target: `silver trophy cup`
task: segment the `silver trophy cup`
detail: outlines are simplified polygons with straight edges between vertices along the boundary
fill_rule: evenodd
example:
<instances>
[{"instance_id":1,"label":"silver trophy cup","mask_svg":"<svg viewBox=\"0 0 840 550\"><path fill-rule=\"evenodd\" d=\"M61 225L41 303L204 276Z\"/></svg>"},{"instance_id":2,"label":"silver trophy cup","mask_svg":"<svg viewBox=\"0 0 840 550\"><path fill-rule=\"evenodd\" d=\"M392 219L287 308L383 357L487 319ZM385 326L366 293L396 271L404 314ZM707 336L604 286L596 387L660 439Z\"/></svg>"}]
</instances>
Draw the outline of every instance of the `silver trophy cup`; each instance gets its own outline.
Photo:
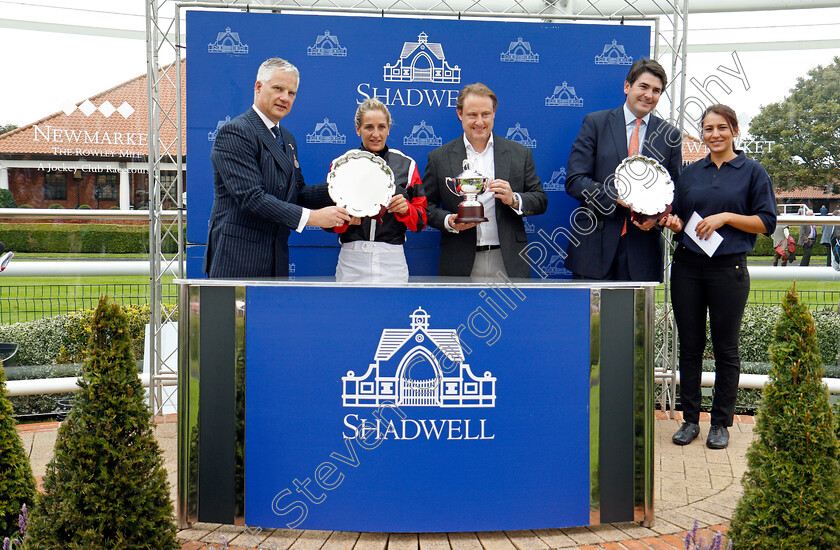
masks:
<instances>
[{"instance_id":1,"label":"silver trophy cup","mask_svg":"<svg viewBox=\"0 0 840 550\"><path fill-rule=\"evenodd\" d=\"M483 176L472 168L469 160L465 159L463 163L463 172L455 178L446 177L445 181L447 188L454 194L464 198L458 206L458 213L455 221L459 223L478 223L488 221L484 214L483 204L476 197L486 191L490 178Z\"/></svg>"}]
</instances>

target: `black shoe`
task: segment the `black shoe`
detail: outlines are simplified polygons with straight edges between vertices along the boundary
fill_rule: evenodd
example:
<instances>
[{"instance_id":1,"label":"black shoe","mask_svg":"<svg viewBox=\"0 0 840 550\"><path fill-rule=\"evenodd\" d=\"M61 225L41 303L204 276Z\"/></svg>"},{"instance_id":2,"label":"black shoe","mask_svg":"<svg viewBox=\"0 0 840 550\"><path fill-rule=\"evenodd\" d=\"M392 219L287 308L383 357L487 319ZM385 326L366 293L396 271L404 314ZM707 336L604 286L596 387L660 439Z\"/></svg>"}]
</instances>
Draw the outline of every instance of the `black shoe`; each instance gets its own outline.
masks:
<instances>
[{"instance_id":1,"label":"black shoe","mask_svg":"<svg viewBox=\"0 0 840 550\"><path fill-rule=\"evenodd\" d=\"M673 435L672 440L673 443L679 445L688 445L696 438L697 438L700 432L699 425L695 423L687 422L683 422L683 423L677 432Z\"/></svg>"},{"instance_id":2,"label":"black shoe","mask_svg":"<svg viewBox=\"0 0 840 550\"><path fill-rule=\"evenodd\" d=\"M723 449L728 446L729 434L726 427L719 425L712 425L709 432L706 442L706 446L711 449Z\"/></svg>"}]
</instances>

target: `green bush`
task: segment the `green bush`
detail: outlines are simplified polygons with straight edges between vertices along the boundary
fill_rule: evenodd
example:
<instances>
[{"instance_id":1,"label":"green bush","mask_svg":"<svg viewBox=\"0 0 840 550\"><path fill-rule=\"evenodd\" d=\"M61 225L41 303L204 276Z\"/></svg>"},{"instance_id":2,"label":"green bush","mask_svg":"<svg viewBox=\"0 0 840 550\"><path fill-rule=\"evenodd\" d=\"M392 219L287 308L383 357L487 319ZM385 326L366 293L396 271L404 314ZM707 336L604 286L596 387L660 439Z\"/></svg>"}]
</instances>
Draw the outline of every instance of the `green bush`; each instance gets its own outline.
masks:
<instances>
[{"instance_id":1,"label":"green bush","mask_svg":"<svg viewBox=\"0 0 840 550\"><path fill-rule=\"evenodd\" d=\"M53 209L62 209L64 208L61 204L53 203L55 204L51 204L48 208Z\"/></svg>"},{"instance_id":2,"label":"green bush","mask_svg":"<svg viewBox=\"0 0 840 550\"><path fill-rule=\"evenodd\" d=\"M782 314L775 328L771 354L773 366L770 383L765 386L754 432L755 437L746 455L748 469L742 480L744 492L738 503L731 521L730 538L739 550L761 550L776 548L833 550L840 546L840 445L836 436L835 417L829 405L827 392L821 380L823 372L813 320L804 304L800 303L795 292L791 291L784 297Z\"/></svg>"},{"instance_id":3,"label":"green bush","mask_svg":"<svg viewBox=\"0 0 840 550\"><path fill-rule=\"evenodd\" d=\"M88 210L93 208L89 205L85 204L81 204L77 206L76 209L84 209Z\"/></svg>"},{"instance_id":4,"label":"green bush","mask_svg":"<svg viewBox=\"0 0 840 550\"><path fill-rule=\"evenodd\" d=\"M113 254L132 253L148 253L149 245L149 232L147 224L142 226L109 224L5 224L3 228L3 241L8 249L24 253L67 252L86 253L109 253ZM177 242L170 236L164 239L162 246L164 253L177 253Z\"/></svg>"},{"instance_id":5,"label":"green bush","mask_svg":"<svg viewBox=\"0 0 840 550\"><path fill-rule=\"evenodd\" d=\"M781 305L747 304L743 318L739 340L739 348L742 362L770 362L768 349L773 340L773 320L778 318L781 311ZM838 356L840 356L840 318L834 308L825 307L811 312L816 326L816 335L824 366L838 364ZM707 344L704 354L704 359L713 359L709 326L707 321ZM657 333L656 337L657 347L661 341L661 334ZM657 317L661 316L662 310L658 305Z\"/></svg>"},{"instance_id":6,"label":"green bush","mask_svg":"<svg viewBox=\"0 0 840 550\"><path fill-rule=\"evenodd\" d=\"M13 396L9 398L16 416L53 413L57 407L57 400L71 399L74 393L68 392L61 393ZM44 365L36 366L21 366L7 367L6 372L9 380L19 380L42 379L64 377L75 377L81 374L81 364Z\"/></svg>"},{"instance_id":7,"label":"green bush","mask_svg":"<svg viewBox=\"0 0 840 550\"><path fill-rule=\"evenodd\" d=\"M762 389L740 388L737 393L735 409L737 414L755 414L761 402ZM769 375L772 370L772 363L766 362L742 362L740 370L741 374L752 374ZM701 408L706 411L710 411L712 403L712 387L704 387ZM824 368L824 377L833 378L840 378L840 366L827 364ZM702 366L703 372L715 372L714 360L704 358Z\"/></svg>"},{"instance_id":8,"label":"green bush","mask_svg":"<svg viewBox=\"0 0 840 550\"><path fill-rule=\"evenodd\" d=\"M44 493L39 495L37 509L32 518L29 540L32 550L51 550L59 548L81 548L92 550L120 548L166 550L179 548L163 457L155 438L142 386L134 367L128 320L119 307L104 298L92 317L90 345L74 407L59 429L54 456L48 465L44 481Z\"/></svg>"},{"instance_id":9,"label":"green bush","mask_svg":"<svg viewBox=\"0 0 840 550\"><path fill-rule=\"evenodd\" d=\"M69 363L84 362L87 344L90 334L90 324L93 310L84 310L37 320L6 325L0 324L0 341L20 344L16 359L19 365L50 365L58 363ZM128 319L128 329L134 355L139 359L143 359L144 349L144 329L150 318L150 309L148 305L127 305L123 310ZM171 313L174 306L164 305L165 309Z\"/></svg>"},{"instance_id":10,"label":"green bush","mask_svg":"<svg viewBox=\"0 0 840 550\"><path fill-rule=\"evenodd\" d=\"M12 406L7 398L5 384L6 377L4 369L0 366L0 539L7 535L17 532L18 522L18 515L23 504L30 506L34 503L36 487L28 456L25 450L17 430L17 425L13 418Z\"/></svg>"},{"instance_id":11,"label":"green bush","mask_svg":"<svg viewBox=\"0 0 840 550\"><path fill-rule=\"evenodd\" d=\"M17 205L14 199L13 195L10 190L6 189L0 189L0 208L16 208Z\"/></svg>"},{"instance_id":12,"label":"green bush","mask_svg":"<svg viewBox=\"0 0 840 550\"><path fill-rule=\"evenodd\" d=\"M771 237L763 234L759 234L754 249L747 254L750 256L773 256L774 250ZM813 254L824 254L824 249L819 246L822 232L818 217L813 224L817 226L816 248L813 250ZM789 226L790 234L798 242L800 231L802 226ZM797 249L795 253L797 261L804 251L802 245L797 244Z\"/></svg>"},{"instance_id":13,"label":"green bush","mask_svg":"<svg viewBox=\"0 0 840 550\"><path fill-rule=\"evenodd\" d=\"M748 252L748 256L773 256L774 252L774 249L771 237L760 233L757 237L756 244L752 251Z\"/></svg>"}]
</instances>

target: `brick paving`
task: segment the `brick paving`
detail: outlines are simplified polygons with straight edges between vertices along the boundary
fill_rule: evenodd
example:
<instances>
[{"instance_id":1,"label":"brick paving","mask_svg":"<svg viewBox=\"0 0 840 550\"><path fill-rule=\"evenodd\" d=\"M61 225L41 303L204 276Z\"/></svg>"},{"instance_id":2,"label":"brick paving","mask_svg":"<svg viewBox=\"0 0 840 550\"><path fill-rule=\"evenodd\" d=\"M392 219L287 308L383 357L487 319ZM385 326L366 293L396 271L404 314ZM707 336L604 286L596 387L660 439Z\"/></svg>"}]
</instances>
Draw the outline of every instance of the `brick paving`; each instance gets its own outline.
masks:
<instances>
[{"instance_id":1,"label":"brick paving","mask_svg":"<svg viewBox=\"0 0 840 550\"><path fill-rule=\"evenodd\" d=\"M745 454L753 436L754 419L750 416L737 416L730 432L730 444L726 450L709 450L704 444L709 427L709 416L705 412L700 419L701 435L691 445L680 447L672 444L670 438L680 425L681 418L670 419L665 413L657 410L655 424L655 501L656 519L650 529L631 522L586 527L499 532L406 534L336 532L307 530L262 529L199 523L178 533L183 550L220 550L223 536L231 550L552 550L684 550L686 532L698 521L700 534L709 542L717 531L726 533L732 513L742 492L740 480L746 468ZM52 455L58 423L20 425L19 430L39 485ZM176 498L177 434L174 414L156 419L156 434L164 455L173 502Z\"/></svg>"}]
</instances>

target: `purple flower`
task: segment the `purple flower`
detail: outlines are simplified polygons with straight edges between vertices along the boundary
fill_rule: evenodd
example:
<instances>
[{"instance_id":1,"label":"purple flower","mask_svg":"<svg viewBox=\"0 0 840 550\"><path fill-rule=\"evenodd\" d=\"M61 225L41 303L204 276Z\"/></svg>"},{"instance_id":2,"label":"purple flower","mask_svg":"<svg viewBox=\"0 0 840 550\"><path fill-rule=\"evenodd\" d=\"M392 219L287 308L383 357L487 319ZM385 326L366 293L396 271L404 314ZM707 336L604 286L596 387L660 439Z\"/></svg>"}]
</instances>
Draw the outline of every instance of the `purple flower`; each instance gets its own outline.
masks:
<instances>
[{"instance_id":1,"label":"purple flower","mask_svg":"<svg viewBox=\"0 0 840 550\"><path fill-rule=\"evenodd\" d=\"M3 550L10 550L10 539L7 537L5 537L3 543Z\"/></svg>"}]
</instances>

